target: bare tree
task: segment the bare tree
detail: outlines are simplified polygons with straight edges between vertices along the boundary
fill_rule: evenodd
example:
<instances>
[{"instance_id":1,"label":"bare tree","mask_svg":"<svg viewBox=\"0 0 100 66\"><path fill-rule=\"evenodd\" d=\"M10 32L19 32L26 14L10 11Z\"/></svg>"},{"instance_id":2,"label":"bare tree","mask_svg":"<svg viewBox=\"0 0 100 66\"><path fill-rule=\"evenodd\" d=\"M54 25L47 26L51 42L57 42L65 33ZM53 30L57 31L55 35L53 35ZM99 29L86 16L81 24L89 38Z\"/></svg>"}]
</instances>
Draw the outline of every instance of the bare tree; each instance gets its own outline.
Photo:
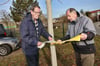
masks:
<instances>
[{"instance_id":1,"label":"bare tree","mask_svg":"<svg viewBox=\"0 0 100 66\"><path fill-rule=\"evenodd\" d=\"M3 22L7 22L11 21L11 19L8 12L5 10L1 10L0 13L1 19Z\"/></svg>"},{"instance_id":2,"label":"bare tree","mask_svg":"<svg viewBox=\"0 0 100 66\"><path fill-rule=\"evenodd\" d=\"M81 14L85 15L85 13L83 9L81 9L80 12Z\"/></svg>"}]
</instances>

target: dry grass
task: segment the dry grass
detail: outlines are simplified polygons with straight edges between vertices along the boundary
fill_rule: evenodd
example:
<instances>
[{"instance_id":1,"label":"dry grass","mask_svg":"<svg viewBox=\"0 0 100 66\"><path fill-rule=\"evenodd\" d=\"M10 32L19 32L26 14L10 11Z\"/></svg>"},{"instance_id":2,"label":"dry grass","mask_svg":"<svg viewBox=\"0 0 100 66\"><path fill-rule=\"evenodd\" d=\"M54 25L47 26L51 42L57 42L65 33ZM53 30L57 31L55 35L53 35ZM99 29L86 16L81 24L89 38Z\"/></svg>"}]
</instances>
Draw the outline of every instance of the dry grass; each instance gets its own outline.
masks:
<instances>
[{"instance_id":1,"label":"dry grass","mask_svg":"<svg viewBox=\"0 0 100 66\"><path fill-rule=\"evenodd\" d=\"M75 64L75 60L74 51L71 44L69 42L68 44L60 45L55 45L56 47L57 61L58 66L77 66ZM8 56L0 57L0 66L26 66L26 62L25 59L24 54L23 54L21 49L20 49L16 51L15 51L9 55ZM44 46L44 48L40 50L40 57L39 62L40 66L52 66L51 63L51 55L50 50L50 46L48 43L48 46L47 44L45 48ZM95 45L97 50L96 55L95 62L95 66L100 66L100 36L99 35L95 37ZM59 29L57 30L55 30L55 39L61 38L62 36L61 30L60 32Z\"/></svg>"}]
</instances>

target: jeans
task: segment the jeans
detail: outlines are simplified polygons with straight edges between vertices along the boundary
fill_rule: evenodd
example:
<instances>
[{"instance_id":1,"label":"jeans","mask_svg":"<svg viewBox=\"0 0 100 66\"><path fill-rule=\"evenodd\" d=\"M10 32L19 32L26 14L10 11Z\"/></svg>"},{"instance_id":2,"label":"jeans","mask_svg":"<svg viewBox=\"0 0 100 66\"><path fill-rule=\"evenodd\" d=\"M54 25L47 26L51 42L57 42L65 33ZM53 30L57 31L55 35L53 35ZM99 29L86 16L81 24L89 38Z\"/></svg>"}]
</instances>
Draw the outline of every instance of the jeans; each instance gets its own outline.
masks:
<instances>
[{"instance_id":1,"label":"jeans","mask_svg":"<svg viewBox=\"0 0 100 66\"><path fill-rule=\"evenodd\" d=\"M80 54L76 52L75 51L76 61L77 66L94 66L94 55L95 57L94 53L90 54Z\"/></svg>"}]
</instances>

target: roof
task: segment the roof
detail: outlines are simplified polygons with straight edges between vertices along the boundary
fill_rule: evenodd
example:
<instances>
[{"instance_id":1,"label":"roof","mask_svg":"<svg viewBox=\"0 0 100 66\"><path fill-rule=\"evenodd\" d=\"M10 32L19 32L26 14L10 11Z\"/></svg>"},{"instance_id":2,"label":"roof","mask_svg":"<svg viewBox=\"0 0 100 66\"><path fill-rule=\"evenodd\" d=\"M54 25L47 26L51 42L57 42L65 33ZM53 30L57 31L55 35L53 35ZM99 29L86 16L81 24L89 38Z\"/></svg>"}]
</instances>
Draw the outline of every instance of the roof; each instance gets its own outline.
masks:
<instances>
[{"instance_id":1,"label":"roof","mask_svg":"<svg viewBox=\"0 0 100 66\"><path fill-rule=\"evenodd\" d=\"M91 13L95 13L99 11L100 11L100 8L99 10L89 11Z\"/></svg>"}]
</instances>

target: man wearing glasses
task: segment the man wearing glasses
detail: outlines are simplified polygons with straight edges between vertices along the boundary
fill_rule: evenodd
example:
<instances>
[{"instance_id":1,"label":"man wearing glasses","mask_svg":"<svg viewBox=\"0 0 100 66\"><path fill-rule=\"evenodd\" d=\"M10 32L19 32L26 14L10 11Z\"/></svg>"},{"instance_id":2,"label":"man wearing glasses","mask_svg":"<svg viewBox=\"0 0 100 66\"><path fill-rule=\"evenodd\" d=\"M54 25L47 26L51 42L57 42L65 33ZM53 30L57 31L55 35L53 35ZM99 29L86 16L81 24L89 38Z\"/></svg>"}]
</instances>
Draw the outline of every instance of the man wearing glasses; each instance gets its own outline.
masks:
<instances>
[{"instance_id":1,"label":"man wearing glasses","mask_svg":"<svg viewBox=\"0 0 100 66\"><path fill-rule=\"evenodd\" d=\"M40 11L40 7L37 5L36 5L32 7L30 13L27 13L23 20L22 21L21 25L20 26L20 30L22 42L22 48L26 58L28 65L29 66L39 66L39 51L38 46L42 45L42 41L41 43L40 38L41 35L47 39L50 40L52 40L52 38L50 34L46 31L43 25L41 20L39 19Z\"/></svg>"}]
</instances>

